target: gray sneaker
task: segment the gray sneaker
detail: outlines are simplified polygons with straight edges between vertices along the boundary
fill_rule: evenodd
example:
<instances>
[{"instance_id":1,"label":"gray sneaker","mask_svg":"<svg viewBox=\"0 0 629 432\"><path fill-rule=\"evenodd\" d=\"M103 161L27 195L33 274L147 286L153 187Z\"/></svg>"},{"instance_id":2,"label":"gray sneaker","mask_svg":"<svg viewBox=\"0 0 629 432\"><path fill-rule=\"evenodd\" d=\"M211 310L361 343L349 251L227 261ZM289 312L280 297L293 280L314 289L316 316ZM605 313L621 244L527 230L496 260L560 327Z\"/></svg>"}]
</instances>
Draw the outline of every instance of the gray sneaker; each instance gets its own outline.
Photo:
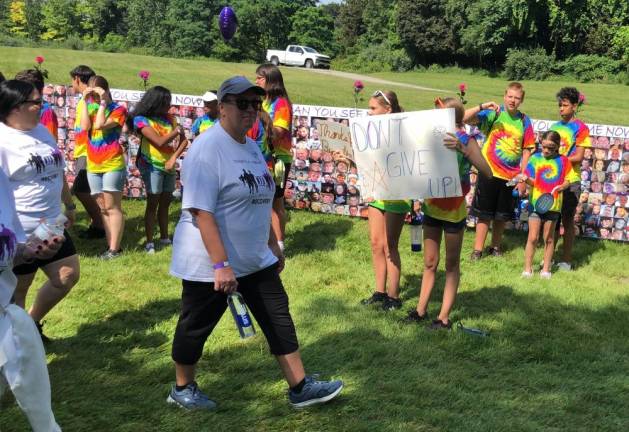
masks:
<instances>
[{"instance_id":1,"label":"gray sneaker","mask_svg":"<svg viewBox=\"0 0 629 432\"><path fill-rule=\"evenodd\" d=\"M296 393L291 390L288 393L291 405L296 408L302 408L321 403L327 402L339 395L343 388L343 384L341 380L331 381L317 381L312 377L306 376L304 385L300 393Z\"/></svg>"},{"instance_id":2,"label":"gray sneaker","mask_svg":"<svg viewBox=\"0 0 629 432\"><path fill-rule=\"evenodd\" d=\"M175 386L173 386L166 401L171 404L174 404L182 408L189 410L203 409L204 410L212 410L216 409L217 405L214 401L210 400L208 396L199 390L195 381L186 386L183 390L177 391Z\"/></svg>"}]
</instances>

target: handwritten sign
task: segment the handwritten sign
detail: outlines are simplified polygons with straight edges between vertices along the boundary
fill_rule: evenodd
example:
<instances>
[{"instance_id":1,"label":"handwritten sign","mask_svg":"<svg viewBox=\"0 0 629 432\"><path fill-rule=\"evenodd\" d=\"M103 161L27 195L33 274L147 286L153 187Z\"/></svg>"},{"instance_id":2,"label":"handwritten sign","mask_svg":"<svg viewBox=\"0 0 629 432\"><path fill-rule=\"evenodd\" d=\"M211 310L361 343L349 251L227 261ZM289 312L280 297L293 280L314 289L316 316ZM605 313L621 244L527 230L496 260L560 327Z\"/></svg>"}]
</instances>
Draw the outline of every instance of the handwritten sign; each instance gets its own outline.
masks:
<instances>
[{"instance_id":1,"label":"handwritten sign","mask_svg":"<svg viewBox=\"0 0 629 432\"><path fill-rule=\"evenodd\" d=\"M320 139L323 150L331 152L339 151L349 158L353 160L353 153L351 143L351 135L349 127L337 122L331 121L319 121L317 124L317 128L319 132Z\"/></svg>"},{"instance_id":2,"label":"handwritten sign","mask_svg":"<svg viewBox=\"0 0 629 432\"><path fill-rule=\"evenodd\" d=\"M454 109L441 109L435 110L401 113L349 119L354 157L359 172L362 176L363 196L378 199L392 199L436 198L462 196L456 153L443 145L443 138L447 132L455 133Z\"/></svg>"}]
</instances>

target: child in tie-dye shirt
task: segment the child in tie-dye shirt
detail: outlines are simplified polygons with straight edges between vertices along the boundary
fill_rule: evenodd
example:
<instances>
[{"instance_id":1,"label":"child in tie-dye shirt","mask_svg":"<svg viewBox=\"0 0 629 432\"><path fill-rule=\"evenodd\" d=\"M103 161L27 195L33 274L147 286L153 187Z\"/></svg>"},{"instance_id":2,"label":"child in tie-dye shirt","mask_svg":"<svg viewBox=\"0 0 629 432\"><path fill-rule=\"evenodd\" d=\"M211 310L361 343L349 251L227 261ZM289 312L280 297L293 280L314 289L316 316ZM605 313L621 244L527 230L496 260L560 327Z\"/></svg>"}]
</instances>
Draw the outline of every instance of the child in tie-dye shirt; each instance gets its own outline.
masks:
<instances>
[{"instance_id":1,"label":"child in tie-dye shirt","mask_svg":"<svg viewBox=\"0 0 629 432\"><path fill-rule=\"evenodd\" d=\"M526 182L531 188L530 197L529 230L525 253L525 263L523 277L532 277L532 266L536 245L541 228L543 227L544 249L544 264L539 276L546 279L551 277L550 269L554 247L554 228L559 218L562 205L562 191L569 187L570 183L578 179L567 157L559 154L561 136L556 131L546 131L542 137L542 151L531 156L526 167L524 174L516 177L520 182ZM554 199L552 207L545 213L536 210L538 201L543 194L551 194Z\"/></svg>"},{"instance_id":2,"label":"child in tie-dye shirt","mask_svg":"<svg viewBox=\"0 0 629 432\"><path fill-rule=\"evenodd\" d=\"M218 101L215 92L208 91L203 96L203 101L204 105L203 107L204 115L197 118L194 122L191 128L191 133L195 137L211 127L218 121Z\"/></svg>"},{"instance_id":3,"label":"child in tie-dye shirt","mask_svg":"<svg viewBox=\"0 0 629 432\"><path fill-rule=\"evenodd\" d=\"M462 197L426 199L422 206L424 217L424 267L419 299L416 309L410 311L403 321L407 323L423 322L428 316L427 310L430 297L435 282L440 253L440 246L443 232L445 239L446 271L443 300L439 316L431 323L430 330L451 329L449 315L457 294L460 277L460 257L467 214L465 196L470 189L469 176L471 165L475 166L484 177L491 177L492 173L489 165L485 160L475 139L466 133L463 124L464 108L459 100L452 98L435 101L436 108L451 108L455 110L456 134L448 134L443 144L456 152L462 191Z\"/></svg>"}]
</instances>

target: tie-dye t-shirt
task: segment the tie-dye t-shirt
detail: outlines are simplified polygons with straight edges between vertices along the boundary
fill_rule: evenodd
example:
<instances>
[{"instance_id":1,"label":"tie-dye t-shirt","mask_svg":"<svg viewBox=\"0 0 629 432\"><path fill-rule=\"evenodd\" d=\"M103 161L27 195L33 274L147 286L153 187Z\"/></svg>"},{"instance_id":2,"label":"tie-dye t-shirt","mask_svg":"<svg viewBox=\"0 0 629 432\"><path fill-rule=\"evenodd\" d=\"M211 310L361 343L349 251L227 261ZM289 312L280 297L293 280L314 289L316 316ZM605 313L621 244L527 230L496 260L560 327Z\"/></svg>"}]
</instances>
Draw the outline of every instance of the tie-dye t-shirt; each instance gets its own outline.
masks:
<instances>
[{"instance_id":1,"label":"tie-dye t-shirt","mask_svg":"<svg viewBox=\"0 0 629 432\"><path fill-rule=\"evenodd\" d=\"M140 149L137 159L137 164L138 168L143 168L151 170L156 170L165 171L165 164L176 149L171 145L172 143L159 147L154 146L147 138L142 135ZM177 122L174 116L169 115L166 117L152 117L136 116L134 119L134 129L141 135L140 131L145 127L151 127L160 136L165 136L172 132L177 126Z\"/></svg>"},{"instance_id":2,"label":"tie-dye t-shirt","mask_svg":"<svg viewBox=\"0 0 629 432\"><path fill-rule=\"evenodd\" d=\"M87 151L87 172L100 173L122 170L126 167L122 147L118 141L127 116L127 111L125 107L113 102L106 107L105 112L106 121L115 121L117 126L104 130L91 128ZM96 118L96 114L91 116L92 126Z\"/></svg>"},{"instance_id":3,"label":"tie-dye t-shirt","mask_svg":"<svg viewBox=\"0 0 629 432\"><path fill-rule=\"evenodd\" d=\"M211 127L215 124L217 120L212 118L207 114L197 118L194 122L191 128L191 132L195 137L206 130Z\"/></svg>"},{"instance_id":4,"label":"tie-dye t-shirt","mask_svg":"<svg viewBox=\"0 0 629 432\"><path fill-rule=\"evenodd\" d=\"M56 141L58 140L58 120L56 115L52 107L48 102L44 102L40 110L40 124L44 125L49 131Z\"/></svg>"},{"instance_id":5,"label":"tie-dye t-shirt","mask_svg":"<svg viewBox=\"0 0 629 432\"><path fill-rule=\"evenodd\" d=\"M426 199L421 207L424 214L439 220L457 223L461 221L467 217L467 212L465 198L470 189L470 184L469 175L471 167L471 162L462 153L457 151L456 153L462 190L462 197L440 198L434 198ZM468 145L470 137L464 130L458 130L456 134L464 146Z\"/></svg>"},{"instance_id":6,"label":"tie-dye t-shirt","mask_svg":"<svg viewBox=\"0 0 629 432\"><path fill-rule=\"evenodd\" d=\"M86 102L84 98L81 98L78 102L76 108L76 114L74 128L75 132L75 136L74 159L87 155L87 149L89 137L88 131L81 129L81 121L83 110L83 106ZM90 97L87 101L88 115L93 116L98 111L99 105Z\"/></svg>"},{"instance_id":7,"label":"tie-dye t-shirt","mask_svg":"<svg viewBox=\"0 0 629 432\"><path fill-rule=\"evenodd\" d=\"M519 112L513 118L502 105L498 114L493 110L483 110L478 113L479 127L486 137L485 143L482 148L482 153L491 168L494 177L506 180L513 178L520 172L520 166L523 149L535 150L535 138L532 123L527 116Z\"/></svg>"},{"instance_id":8,"label":"tie-dye t-shirt","mask_svg":"<svg viewBox=\"0 0 629 432\"><path fill-rule=\"evenodd\" d=\"M541 195L547 193L551 193L554 187L562 185L567 180L572 183L579 177L572 168L572 165L566 156L562 155L558 155L553 158L545 158L540 151L530 157L524 174L533 181L533 185L529 200L534 209L535 205ZM549 211L561 212L563 193L557 193L554 197L554 202Z\"/></svg>"},{"instance_id":9,"label":"tie-dye t-shirt","mask_svg":"<svg viewBox=\"0 0 629 432\"><path fill-rule=\"evenodd\" d=\"M263 109L268 113L272 120L274 128L281 128L287 131L281 138L273 140L273 146L274 156L285 163L291 163L293 159L292 154L292 141L290 132L292 128L292 107L287 98L279 97L270 102L267 98L263 102Z\"/></svg>"},{"instance_id":10,"label":"tie-dye t-shirt","mask_svg":"<svg viewBox=\"0 0 629 432\"><path fill-rule=\"evenodd\" d=\"M264 157L266 163L270 170L274 169L273 168L273 155L268 142L268 135L266 131L264 123L262 119L258 118L252 127L248 132L247 130L247 136L254 140L258 145Z\"/></svg>"},{"instance_id":11,"label":"tie-dye t-shirt","mask_svg":"<svg viewBox=\"0 0 629 432\"><path fill-rule=\"evenodd\" d=\"M572 156L576 151L577 146L587 148L592 147L591 140L588 127L579 119L573 119L568 122L560 121L552 125L550 129L551 130L558 132L561 138L561 143L559 153L568 157ZM580 162L574 162L572 168L576 171L580 171Z\"/></svg>"}]
</instances>

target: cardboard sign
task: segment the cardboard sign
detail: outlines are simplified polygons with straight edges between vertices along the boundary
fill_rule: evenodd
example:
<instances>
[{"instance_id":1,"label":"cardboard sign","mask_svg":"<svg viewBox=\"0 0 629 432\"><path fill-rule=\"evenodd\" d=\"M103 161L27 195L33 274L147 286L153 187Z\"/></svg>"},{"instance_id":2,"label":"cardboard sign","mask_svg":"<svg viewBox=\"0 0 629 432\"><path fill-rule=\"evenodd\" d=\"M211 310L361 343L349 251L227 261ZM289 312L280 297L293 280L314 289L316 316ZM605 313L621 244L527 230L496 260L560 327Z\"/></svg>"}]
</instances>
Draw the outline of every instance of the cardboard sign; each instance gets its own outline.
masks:
<instances>
[{"instance_id":1,"label":"cardboard sign","mask_svg":"<svg viewBox=\"0 0 629 432\"><path fill-rule=\"evenodd\" d=\"M341 152L350 159L353 160L353 152L351 142L351 137L350 128L338 122L330 121L319 121L317 124L317 129L319 133L321 144L323 151L334 152Z\"/></svg>"},{"instance_id":2,"label":"cardboard sign","mask_svg":"<svg viewBox=\"0 0 629 432\"><path fill-rule=\"evenodd\" d=\"M350 119L350 126L354 157L358 170L362 175L362 192L364 197L390 200L424 198L440 198L462 196L457 160L455 152L445 147L442 141L447 132L455 133L454 109L440 109L435 110L400 113Z\"/></svg>"}]
</instances>

